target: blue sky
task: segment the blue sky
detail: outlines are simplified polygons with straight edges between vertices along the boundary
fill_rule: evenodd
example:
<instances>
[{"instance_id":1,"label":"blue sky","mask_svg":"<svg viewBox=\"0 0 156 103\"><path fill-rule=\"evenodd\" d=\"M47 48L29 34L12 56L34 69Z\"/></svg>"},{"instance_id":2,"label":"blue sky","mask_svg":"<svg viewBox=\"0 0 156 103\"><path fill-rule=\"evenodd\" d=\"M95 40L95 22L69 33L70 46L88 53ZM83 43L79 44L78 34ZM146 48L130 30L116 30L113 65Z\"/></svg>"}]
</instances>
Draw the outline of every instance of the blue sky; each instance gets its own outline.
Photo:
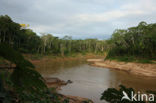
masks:
<instances>
[{"instance_id":1,"label":"blue sky","mask_svg":"<svg viewBox=\"0 0 156 103\"><path fill-rule=\"evenodd\" d=\"M31 29L39 34L40 33L50 33L56 36L63 37L64 35L68 35L73 37L75 39L96 38L100 39L104 39L109 38L115 29L125 29L132 26L136 26L140 21L144 21L148 23L155 23L156 21L156 0L0 0L0 15L4 15L6 14L10 16L13 20L19 23L22 23L29 24Z\"/></svg>"}]
</instances>

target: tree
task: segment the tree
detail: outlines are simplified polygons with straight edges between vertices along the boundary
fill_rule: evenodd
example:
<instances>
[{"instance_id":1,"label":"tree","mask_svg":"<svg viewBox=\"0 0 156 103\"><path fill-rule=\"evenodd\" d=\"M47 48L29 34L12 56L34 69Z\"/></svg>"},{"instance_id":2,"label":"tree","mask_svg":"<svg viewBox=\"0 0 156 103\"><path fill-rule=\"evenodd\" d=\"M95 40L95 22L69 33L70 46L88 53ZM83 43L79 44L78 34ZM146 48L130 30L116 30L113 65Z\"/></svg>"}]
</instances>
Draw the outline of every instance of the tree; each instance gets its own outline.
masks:
<instances>
[{"instance_id":1,"label":"tree","mask_svg":"<svg viewBox=\"0 0 156 103\"><path fill-rule=\"evenodd\" d=\"M156 39L156 33L155 35L156 26L155 26L156 24L148 24L145 22L141 22L135 27L131 27L126 30L116 30L113 34L111 38L108 42L111 48L110 49L107 57L123 56L135 56L143 58L154 58L156 57L155 52L156 54L156 49L154 47L156 43L155 41Z\"/></svg>"},{"instance_id":2,"label":"tree","mask_svg":"<svg viewBox=\"0 0 156 103\"><path fill-rule=\"evenodd\" d=\"M49 97L47 93L48 89L46 85L45 84L43 77L37 72L34 70L34 66L30 62L25 59L24 58L21 54L10 47L9 45L5 44L0 44L0 56L7 60L8 61L13 63L17 66L15 68L8 78L12 86L10 87L13 88L8 90L10 91L7 91L9 86L11 85L7 83L4 83L1 79L0 82L1 82L0 89L3 94L1 95L0 96L2 103L3 103L3 100L6 101L5 97L6 98L8 94L5 93L12 92L16 95L12 95L9 97L13 98L11 97L15 96L14 101L21 103L26 102L41 102L48 103ZM6 84L5 86L2 84ZM11 101L13 101L12 98Z\"/></svg>"},{"instance_id":3,"label":"tree","mask_svg":"<svg viewBox=\"0 0 156 103\"><path fill-rule=\"evenodd\" d=\"M132 91L134 94L136 93L134 89L132 88L126 88L125 86L121 85L120 84L119 89L111 88L109 88L102 93L101 100L105 100L110 103L146 103L146 101L141 101L141 98L140 101L131 101L127 99L123 99L122 100L123 96L127 95L129 97L133 96L131 94ZM147 93L151 93L154 94L155 97L153 98L156 98L156 92L152 91L147 91ZM149 103L155 103L156 101L156 100L152 101L147 102ZM139 94L137 94L136 96L137 98Z\"/></svg>"}]
</instances>

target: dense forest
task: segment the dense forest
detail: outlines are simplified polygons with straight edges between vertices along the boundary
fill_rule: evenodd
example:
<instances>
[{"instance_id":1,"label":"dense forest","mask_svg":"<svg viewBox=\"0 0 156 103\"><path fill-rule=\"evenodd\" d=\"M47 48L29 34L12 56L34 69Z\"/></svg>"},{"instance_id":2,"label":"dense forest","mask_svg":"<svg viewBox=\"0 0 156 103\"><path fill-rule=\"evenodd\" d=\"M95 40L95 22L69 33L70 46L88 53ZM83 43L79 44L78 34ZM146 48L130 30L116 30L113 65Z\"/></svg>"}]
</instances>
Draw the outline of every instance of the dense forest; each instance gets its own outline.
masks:
<instances>
[{"instance_id":1,"label":"dense forest","mask_svg":"<svg viewBox=\"0 0 156 103\"><path fill-rule=\"evenodd\" d=\"M112 57L123 56L135 57L155 59L156 57L156 23L152 24L148 24L145 22L140 22L138 26L135 27L131 27L125 30L121 29L117 30L114 31L110 40L108 40L110 48L109 52L107 57L110 58Z\"/></svg>"},{"instance_id":2,"label":"dense forest","mask_svg":"<svg viewBox=\"0 0 156 103\"><path fill-rule=\"evenodd\" d=\"M32 53L47 54L60 55L64 56L65 55L69 55L73 53L85 53L89 52L96 53L102 53L107 52L108 54L108 58L112 57L121 56L132 56L146 58L155 58L156 56L156 27L156 23L150 24L145 23L147 22L140 22L138 26L134 27L131 27L127 29L121 29L115 30L110 39L106 40L91 39L79 40L73 40L72 37L68 36L64 36L63 38L59 38L54 36L50 34L43 33L41 34L43 35L39 36L34 32L30 29L22 28L20 24L13 21L12 20L9 16L5 15L6 16L0 16L0 43L6 43L8 44L15 49L18 50L23 53Z\"/></svg>"},{"instance_id":3,"label":"dense forest","mask_svg":"<svg viewBox=\"0 0 156 103\"><path fill-rule=\"evenodd\" d=\"M73 53L77 53L82 52L80 53L91 52L97 53L100 52L104 52L106 46L105 45L105 41L103 40L92 39L80 40L73 40L72 37L68 36L64 36L63 38L59 38L54 36L50 34L42 33L42 36L39 36L34 32L30 29L22 28L21 25L12 21L10 17L6 15L7 16L0 16L0 43L6 43L10 45L14 48L18 50L23 53L35 53L46 54L63 55L61 56L67 55Z\"/></svg>"}]
</instances>

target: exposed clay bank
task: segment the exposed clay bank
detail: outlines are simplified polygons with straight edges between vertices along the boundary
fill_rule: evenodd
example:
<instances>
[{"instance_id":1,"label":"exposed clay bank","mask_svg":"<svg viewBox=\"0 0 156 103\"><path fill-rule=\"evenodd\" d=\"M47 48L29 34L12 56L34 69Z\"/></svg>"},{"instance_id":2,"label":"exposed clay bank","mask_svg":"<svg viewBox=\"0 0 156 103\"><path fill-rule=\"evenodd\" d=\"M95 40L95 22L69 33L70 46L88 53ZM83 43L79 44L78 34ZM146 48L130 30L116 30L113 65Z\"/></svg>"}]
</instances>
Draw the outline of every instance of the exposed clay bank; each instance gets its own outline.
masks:
<instances>
[{"instance_id":1,"label":"exposed clay bank","mask_svg":"<svg viewBox=\"0 0 156 103\"><path fill-rule=\"evenodd\" d=\"M112 69L125 71L129 73L141 76L152 77L156 78L156 64L144 64L140 63L126 62L121 62L115 61L105 60L105 61L102 59L89 59L86 61L92 62L92 64L90 65L94 66L108 68Z\"/></svg>"}]
</instances>

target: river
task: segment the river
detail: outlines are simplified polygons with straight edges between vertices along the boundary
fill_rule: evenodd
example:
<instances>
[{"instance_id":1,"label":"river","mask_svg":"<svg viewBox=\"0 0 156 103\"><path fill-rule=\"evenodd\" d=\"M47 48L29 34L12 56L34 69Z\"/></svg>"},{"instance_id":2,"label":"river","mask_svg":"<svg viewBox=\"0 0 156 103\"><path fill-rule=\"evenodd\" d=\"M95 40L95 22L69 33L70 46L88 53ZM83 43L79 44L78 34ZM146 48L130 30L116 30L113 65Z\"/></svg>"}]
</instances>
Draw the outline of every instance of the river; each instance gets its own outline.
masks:
<instances>
[{"instance_id":1,"label":"river","mask_svg":"<svg viewBox=\"0 0 156 103\"><path fill-rule=\"evenodd\" d=\"M83 97L88 98L94 101L94 103L105 103L105 101L100 101L101 93L108 88L113 87L117 88L120 84L122 84L128 87L132 87L137 90L139 91L154 90L156 91L156 79L153 78L141 77L134 75L126 73L127 72L120 71L104 68L90 66L85 60L81 60L63 61L57 61L53 62L48 60L49 61L43 61L41 62L36 64L37 71L38 71L45 77L57 77L61 79L66 81L69 80L73 81L73 83L67 85L62 87L62 88L59 92L66 95L70 95Z\"/></svg>"}]
</instances>

